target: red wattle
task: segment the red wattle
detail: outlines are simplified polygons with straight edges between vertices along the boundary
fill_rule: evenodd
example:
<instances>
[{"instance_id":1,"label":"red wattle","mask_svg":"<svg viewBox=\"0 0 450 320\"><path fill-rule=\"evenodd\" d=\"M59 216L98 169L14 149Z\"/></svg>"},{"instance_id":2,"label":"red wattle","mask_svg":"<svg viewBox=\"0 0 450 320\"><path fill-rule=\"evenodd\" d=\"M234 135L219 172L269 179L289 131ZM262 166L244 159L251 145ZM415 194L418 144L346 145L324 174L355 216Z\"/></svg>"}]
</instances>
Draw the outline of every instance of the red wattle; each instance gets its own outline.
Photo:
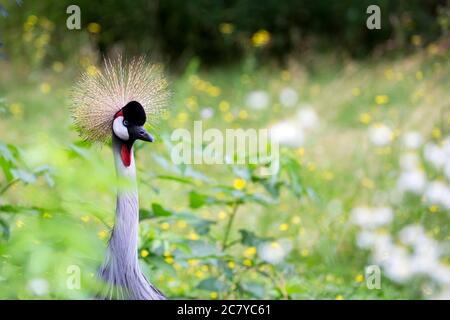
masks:
<instances>
[{"instance_id":1,"label":"red wattle","mask_svg":"<svg viewBox=\"0 0 450 320\"><path fill-rule=\"evenodd\" d=\"M131 163L131 153L127 146L124 144L122 144L121 149L121 158L123 163L125 167L129 167Z\"/></svg>"}]
</instances>

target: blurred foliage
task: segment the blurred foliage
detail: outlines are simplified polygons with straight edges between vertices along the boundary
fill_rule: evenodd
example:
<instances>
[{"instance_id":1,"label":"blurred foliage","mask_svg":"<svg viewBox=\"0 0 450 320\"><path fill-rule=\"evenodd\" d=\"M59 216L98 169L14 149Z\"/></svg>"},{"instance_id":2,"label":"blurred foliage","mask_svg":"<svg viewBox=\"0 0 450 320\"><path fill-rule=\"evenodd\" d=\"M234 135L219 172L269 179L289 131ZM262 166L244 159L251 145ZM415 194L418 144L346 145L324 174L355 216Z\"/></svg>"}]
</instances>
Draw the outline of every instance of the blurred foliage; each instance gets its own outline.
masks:
<instances>
[{"instance_id":1,"label":"blurred foliage","mask_svg":"<svg viewBox=\"0 0 450 320\"><path fill-rule=\"evenodd\" d=\"M343 51L355 56L363 56L378 46L383 45L390 49L409 48L411 36L420 34L425 44L436 39L448 30L448 8L445 1L435 0L391 1L387 0L341 1L302 1L292 0L284 1L270 0L262 2L254 0L214 1L203 0L189 1L176 0L158 1L139 0L135 1L91 1L83 0L73 1L66 0L57 2L43 1L24 1L20 6L11 1L4 3L10 15L0 19L2 34L9 54L13 55L23 50L30 50L29 46L20 47L16 37L27 24L26 17L30 15L46 17L51 24L41 21L41 26L48 32L31 38L31 34L24 34L25 42L41 41L52 46L52 50L48 53L52 59L65 60L83 44L88 32L90 42L104 54L118 48L130 54L150 52L168 64L185 66L192 57L199 57L203 64L214 65L222 63L234 63L250 54L262 58L272 57L285 58L292 53L299 54L312 51ZM71 31L78 35L68 37L69 31L65 28L67 16L66 9L71 4L77 4L81 9L82 31ZM366 29L367 7L375 3L381 7L382 29L374 31Z\"/></svg>"},{"instance_id":2,"label":"blurred foliage","mask_svg":"<svg viewBox=\"0 0 450 320\"><path fill-rule=\"evenodd\" d=\"M95 75L101 54L122 51L128 55L157 52L161 61L185 66L170 77L174 95L169 112L159 125L148 129L158 138L151 146L136 145L140 196L139 257L147 277L170 298L253 298L308 299L426 298L436 296L445 285L421 275L402 283L382 272L382 290L368 290L363 269L373 262L372 249L358 247L357 240L360 231L352 222L351 210L358 206L389 206L395 214L392 222L378 231L395 239L404 226L418 224L445 248L441 261L448 264L449 210L440 204L428 203L423 195L391 196L401 172L398 163L406 151L401 138L410 130L418 131L424 140L440 146L450 133L448 37L449 10L444 1L265 1L76 1L3 1L0 22L3 43L0 79L0 298L89 298L114 220L114 199L117 186L110 147L100 148L78 141L67 110L68 91L80 69ZM296 121L310 127L281 148L281 172L269 177L260 175L261 167L250 165L213 166L172 164L170 134L176 128L192 129L192 122L201 119L206 128L266 128L282 123L281 129ZM382 31L370 32L365 28L365 6L379 2L382 9ZM82 9L82 31L68 31L65 25L67 5L77 3ZM402 48L390 59L356 61L351 59L337 60L341 52L365 56L371 49L379 59L384 48ZM429 180L448 179L425 160L421 168ZM80 270L81 284L79 289L66 285L72 270ZM382 129L385 146L374 145L369 138L373 129ZM201 63L216 64L233 62L233 67L204 70ZM282 69L266 62L281 56L289 61ZM309 111L308 122L298 116L298 111ZM422 156L422 149L413 151ZM297 59L303 53L307 59Z\"/></svg>"}]
</instances>

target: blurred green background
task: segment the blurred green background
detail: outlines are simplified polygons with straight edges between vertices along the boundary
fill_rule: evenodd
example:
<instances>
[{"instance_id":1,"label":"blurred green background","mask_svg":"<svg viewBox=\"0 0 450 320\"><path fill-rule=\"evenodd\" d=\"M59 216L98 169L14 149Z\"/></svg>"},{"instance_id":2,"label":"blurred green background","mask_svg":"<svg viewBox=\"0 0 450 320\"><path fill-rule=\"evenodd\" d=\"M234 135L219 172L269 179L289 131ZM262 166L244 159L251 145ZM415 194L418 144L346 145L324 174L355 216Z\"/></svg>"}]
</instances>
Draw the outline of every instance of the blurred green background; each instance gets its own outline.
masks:
<instances>
[{"instance_id":1,"label":"blurred green background","mask_svg":"<svg viewBox=\"0 0 450 320\"><path fill-rule=\"evenodd\" d=\"M141 211L139 257L146 276L170 298L241 299L411 299L450 298L450 230L448 222L450 207L450 86L449 39L450 9L448 1L205 1L16 1L0 0L0 299L84 299L92 297L96 273L102 260L114 219L116 183L110 146L98 147L80 141L73 127L68 106L70 89L83 71L94 76L102 67L102 58L120 53L128 57L144 54L165 68L173 94L168 112L151 131L159 139L151 146L136 145ZM170 161L171 133L176 128L192 129L195 120L202 120L204 128L272 128L272 137L281 143L281 170L277 175L265 177L255 165L175 165ZM66 29L66 8L73 3L81 8L81 30ZM381 30L370 30L366 27L367 7L376 3L381 9ZM364 268L370 265L380 266L381 288L373 288Z\"/></svg>"}]
</instances>

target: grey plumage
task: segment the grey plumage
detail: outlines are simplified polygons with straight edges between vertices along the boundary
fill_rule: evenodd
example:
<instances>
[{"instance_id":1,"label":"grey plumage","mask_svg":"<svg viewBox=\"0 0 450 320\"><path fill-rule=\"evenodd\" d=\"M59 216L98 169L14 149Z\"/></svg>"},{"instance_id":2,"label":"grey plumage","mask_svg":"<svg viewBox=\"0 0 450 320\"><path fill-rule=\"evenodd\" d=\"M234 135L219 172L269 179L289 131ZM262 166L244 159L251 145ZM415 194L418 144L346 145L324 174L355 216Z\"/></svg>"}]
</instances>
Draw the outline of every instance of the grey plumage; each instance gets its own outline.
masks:
<instances>
[{"instance_id":1,"label":"grey plumage","mask_svg":"<svg viewBox=\"0 0 450 320\"><path fill-rule=\"evenodd\" d=\"M99 277L105 281L105 287L100 294L100 298L105 299L157 300L161 300L166 299L164 295L150 283L140 269L137 250L138 246L139 208L138 196L135 178L135 169L134 158L129 168L124 168L119 159L120 143L113 135L113 149L116 161L116 165L118 176L129 180L130 185L119 190L117 198L115 223L109 243L106 258L100 270Z\"/></svg>"}]
</instances>

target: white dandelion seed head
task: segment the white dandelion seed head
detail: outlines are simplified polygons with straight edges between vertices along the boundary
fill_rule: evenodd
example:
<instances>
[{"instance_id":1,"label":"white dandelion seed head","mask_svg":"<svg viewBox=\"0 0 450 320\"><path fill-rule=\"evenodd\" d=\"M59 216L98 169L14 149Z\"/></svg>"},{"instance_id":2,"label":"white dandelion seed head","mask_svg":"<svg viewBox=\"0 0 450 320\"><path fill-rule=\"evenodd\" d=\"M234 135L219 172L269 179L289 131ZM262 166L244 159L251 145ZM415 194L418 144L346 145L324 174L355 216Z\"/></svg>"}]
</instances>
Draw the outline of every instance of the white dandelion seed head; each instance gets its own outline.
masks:
<instances>
[{"instance_id":1,"label":"white dandelion seed head","mask_svg":"<svg viewBox=\"0 0 450 320\"><path fill-rule=\"evenodd\" d=\"M409 225L403 228L399 233L399 238L402 243L406 245L415 245L420 242L424 240L426 237L424 228L420 225L416 224L414 225Z\"/></svg>"},{"instance_id":2,"label":"white dandelion seed head","mask_svg":"<svg viewBox=\"0 0 450 320\"><path fill-rule=\"evenodd\" d=\"M411 171L416 170L420 167L420 160L417 154L415 153L404 153L400 158L400 166L403 170L407 171Z\"/></svg>"},{"instance_id":3,"label":"white dandelion seed head","mask_svg":"<svg viewBox=\"0 0 450 320\"><path fill-rule=\"evenodd\" d=\"M299 127L288 121L282 121L270 127L270 135L271 139L279 143L279 144L286 145L292 147L299 147L303 145L305 139L303 130Z\"/></svg>"},{"instance_id":4,"label":"white dandelion seed head","mask_svg":"<svg viewBox=\"0 0 450 320\"><path fill-rule=\"evenodd\" d=\"M372 143L377 146L381 147L389 145L392 142L393 138L393 131L387 126L383 124L377 124L372 126L371 126L369 130L369 138Z\"/></svg>"},{"instance_id":5,"label":"white dandelion seed head","mask_svg":"<svg viewBox=\"0 0 450 320\"><path fill-rule=\"evenodd\" d=\"M358 234L356 240L358 247L367 249L372 247L374 245L375 239L376 236L374 232L365 230L359 233Z\"/></svg>"},{"instance_id":6,"label":"white dandelion seed head","mask_svg":"<svg viewBox=\"0 0 450 320\"><path fill-rule=\"evenodd\" d=\"M261 110L266 109L269 105L270 101L270 97L268 93L266 91L260 90L256 90L251 92L247 95L246 102L247 106L248 106L252 109L257 110Z\"/></svg>"},{"instance_id":7,"label":"white dandelion seed head","mask_svg":"<svg viewBox=\"0 0 450 320\"><path fill-rule=\"evenodd\" d=\"M27 287L30 292L37 296L42 296L46 295L49 291L49 285L47 280L42 278L34 278L29 281Z\"/></svg>"},{"instance_id":8,"label":"white dandelion seed head","mask_svg":"<svg viewBox=\"0 0 450 320\"><path fill-rule=\"evenodd\" d=\"M404 192L409 192L415 194L421 194L425 187L427 182L425 173L422 171L417 169L413 169L413 170L402 172L397 181L397 187L399 191Z\"/></svg>"},{"instance_id":9,"label":"white dandelion seed head","mask_svg":"<svg viewBox=\"0 0 450 320\"><path fill-rule=\"evenodd\" d=\"M319 125L319 118L317 114L314 109L310 106L305 106L298 110L297 114L297 118L300 126L305 129L314 129L318 127Z\"/></svg>"},{"instance_id":10,"label":"white dandelion seed head","mask_svg":"<svg viewBox=\"0 0 450 320\"><path fill-rule=\"evenodd\" d=\"M413 274L413 272L407 250L404 248L397 246L393 246L384 264L385 271L387 276L395 281L399 282L403 282L409 279Z\"/></svg>"},{"instance_id":11,"label":"white dandelion seed head","mask_svg":"<svg viewBox=\"0 0 450 320\"><path fill-rule=\"evenodd\" d=\"M363 228L372 229L385 225L391 222L393 218L393 213L391 208L387 207L378 207L374 208L362 207L355 207L351 213L351 218L353 223Z\"/></svg>"},{"instance_id":12,"label":"white dandelion seed head","mask_svg":"<svg viewBox=\"0 0 450 320\"><path fill-rule=\"evenodd\" d=\"M282 239L280 240L271 242L267 242L259 246L258 251L258 256L263 260L271 264L278 264L282 262L292 249L292 242L286 239Z\"/></svg>"},{"instance_id":13,"label":"white dandelion seed head","mask_svg":"<svg viewBox=\"0 0 450 320\"><path fill-rule=\"evenodd\" d=\"M449 182L450 180L450 161L448 161L445 166L444 169L444 174Z\"/></svg>"},{"instance_id":14,"label":"white dandelion seed head","mask_svg":"<svg viewBox=\"0 0 450 320\"><path fill-rule=\"evenodd\" d=\"M214 115L214 111L213 109L209 107L205 107L200 111L200 115L202 119L209 119L213 117Z\"/></svg>"},{"instance_id":15,"label":"white dandelion seed head","mask_svg":"<svg viewBox=\"0 0 450 320\"><path fill-rule=\"evenodd\" d=\"M423 151L425 160L431 164L437 169L441 169L444 165L448 159L444 147L440 147L435 144L431 143L427 143L425 146Z\"/></svg>"},{"instance_id":16,"label":"white dandelion seed head","mask_svg":"<svg viewBox=\"0 0 450 320\"><path fill-rule=\"evenodd\" d=\"M293 88L289 87L286 87L281 90L279 97L280 103L285 107L292 107L296 105L298 101L298 94Z\"/></svg>"},{"instance_id":17,"label":"white dandelion seed head","mask_svg":"<svg viewBox=\"0 0 450 320\"><path fill-rule=\"evenodd\" d=\"M433 181L428 184L425 190L424 195L425 200L430 204L443 206L445 208L450 209L450 189L448 185L441 181Z\"/></svg>"},{"instance_id":18,"label":"white dandelion seed head","mask_svg":"<svg viewBox=\"0 0 450 320\"><path fill-rule=\"evenodd\" d=\"M421 146L423 142L423 138L421 134L419 132L413 131L409 131L411 132L406 132L403 136L403 142L404 146L408 149L417 149Z\"/></svg>"}]
</instances>

